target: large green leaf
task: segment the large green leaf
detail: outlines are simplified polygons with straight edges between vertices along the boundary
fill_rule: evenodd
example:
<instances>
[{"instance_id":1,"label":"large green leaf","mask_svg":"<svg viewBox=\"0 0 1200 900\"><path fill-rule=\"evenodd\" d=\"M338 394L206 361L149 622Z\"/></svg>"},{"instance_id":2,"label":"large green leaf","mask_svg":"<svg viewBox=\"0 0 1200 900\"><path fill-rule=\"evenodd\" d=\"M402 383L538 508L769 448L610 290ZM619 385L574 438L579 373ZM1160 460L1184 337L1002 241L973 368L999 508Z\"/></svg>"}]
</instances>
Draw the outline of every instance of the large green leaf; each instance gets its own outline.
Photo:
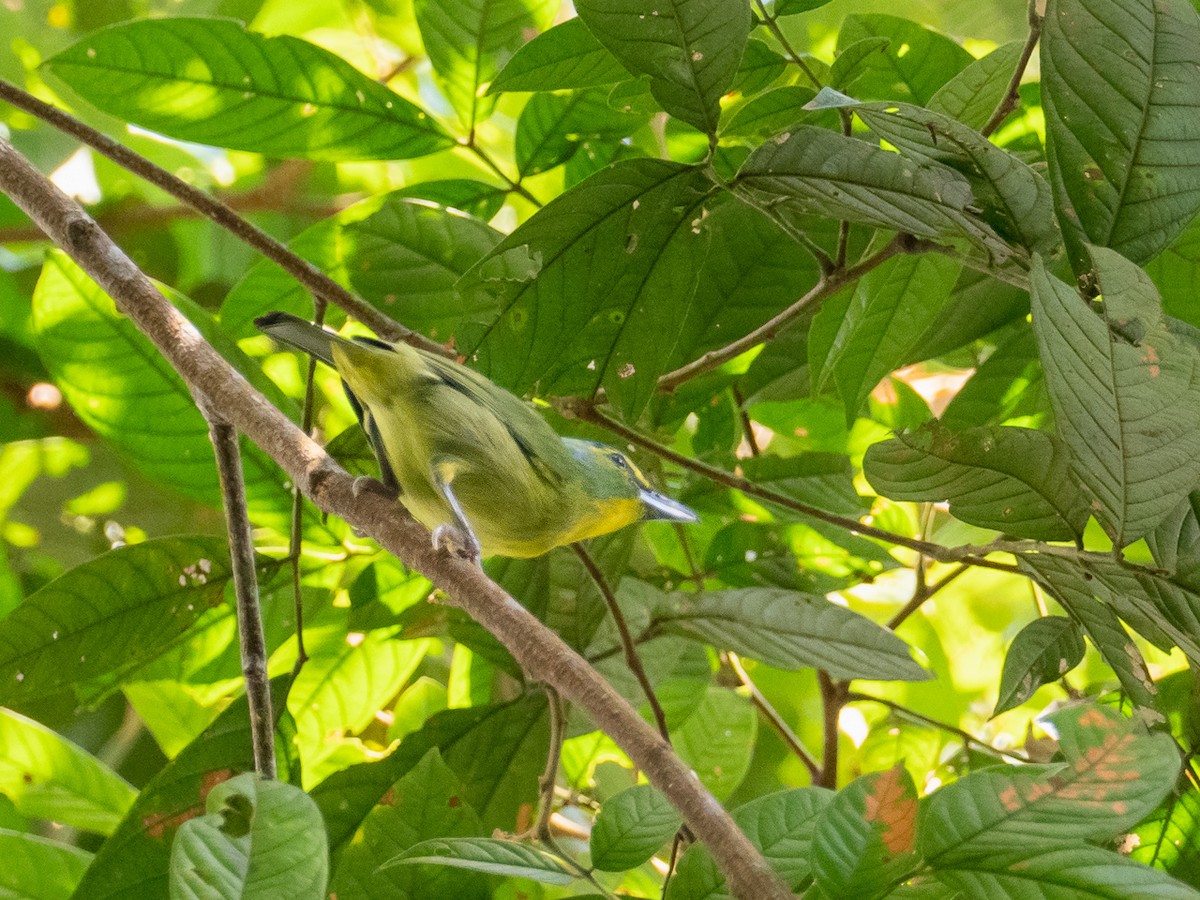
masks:
<instances>
[{"instance_id":1,"label":"large green leaf","mask_svg":"<svg viewBox=\"0 0 1200 900\"><path fill-rule=\"evenodd\" d=\"M1046 616L1032 621L1017 634L1007 652L1000 682L994 716L1020 705L1030 699L1041 685L1055 682L1080 663L1085 651L1083 636L1077 624L1071 618L1059 616Z\"/></svg>"},{"instance_id":2,"label":"large green leaf","mask_svg":"<svg viewBox=\"0 0 1200 900\"><path fill-rule=\"evenodd\" d=\"M795 890L811 875L811 840L818 816L835 795L822 788L808 787L769 794L738 807L732 814L735 821L776 872ZM667 893L667 900L734 900L724 878L707 848L697 843L690 846L682 856Z\"/></svg>"},{"instance_id":3,"label":"large green leaf","mask_svg":"<svg viewBox=\"0 0 1200 900\"><path fill-rule=\"evenodd\" d=\"M646 159L622 162L586 180L541 210L499 244L492 254L464 276L459 288L470 297L475 291L494 295L502 313L487 328L464 326L460 348L486 374L510 389L524 392L536 386L543 393L590 393L603 385L627 410L641 409L670 359L674 340L686 319L710 237L702 209L712 185L702 170L670 162Z\"/></svg>"},{"instance_id":4,"label":"large green leaf","mask_svg":"<svg viewBox=\"0 0 1200 900\"><path fill-rule=\"evenodd\" d=\"M211 537L178 537L153 540L112 550L69 571L27 598L25 602L0 622L0 702L25 702L100 676L124 675L173 646L210 607L223 603L223 591L231 578L225 541Z\"/></svg>"},{"instance_id":5,"label":"large green leaf","mask_svg":"<svg viewBox=\"0 0 1200 900\"><path fill-rule=\"evenodd\" d=\"M901 764L891 769L862 776L837 794L819 815L812 841L812 864L817 884L826 896L872 898L884 895L890 886L912 868L917 859L916 844L918 806L916 790L911 776Z\"/></svg>"},{"instance_id":6,"label":"large green leaf","mask_svg":"<svg viewBox=\"0 0 1200 900\"><path fill-rule=\"evenodd\" d=\"M593 35L581 19L573 18L554 26L521 47L490 84L489 93L508 91L549 91L584 88L615 83L629 78L629 72Z\"/></svg>"},{"instance_id":7,"label":"large green leaf","mask_svg":"<svg viewBox=\"0 0 1200 900\"><path fill-rule=\"evenodd\" d=\"M718 801L730 796L750 771L756 743L758 720L754 707L746 699L728 688L711 686L705 690L702 702L680 728L672 732L671 738L680 757Z\"/></svg>"},{"instance_id":8,"label":"large green leaf","mask_svg":"<svg viewBox=\"0 0 1200 900\"><path fill-rule=\"evenodd\" d=\"M604 801L595 819L590 837L590 853L592 866L602 871L617 872L638 867L647 861L665 844L669 842L682 823L680 814L663 795L650 785L636 785Z\"/></svg>"},{"instance_id":9,"label":"large green leaf","mask_svg":"<svg viewBox=\"0 0 1200 900\"><path fill-rule=\"evenodd\" d=\"M998 898L1020 898L1024 900L1155 900L1198 900L1200 893L1158 870L1141 865L1115 853L1094 846L1080 845L1065 849L1045 850L1031 844L1021 850L972 859L968 863L937 868L937 877L946 884L963 892L954 896Z\"/></svg>"},{"instance_id":10,"label":"large green leaf","mask_svg":"<svg viewBox=\"0 0 1200 900\"><path fill-rule=\"evenodd\" d=\"M107 835L113 831L134 800L137 792L114 772L86 751L37 722L6 709L0 709L0 793L9 798L18 812L27 817L46 819L76 828Z\"/></svg>"},{"instance_id":11,"label":"large green leaf","mask_svg":"<svg viewBox=\"0 0 1200 900\"><path fill-rule=\"evenodd\" d=\"M656 619L664 630L696 638L780 668L795 669L810 667L824 669L837 678L883 680L924 680L930 675L913 660L909 647L893 633L857 613L815 595L772 588L752 588L676 595L670 608L657 612Z\"/></svg>"},{"instance_id":12,"label":"large green leaf","mask_svg":"<svg viewBox=\"0 0 1200 900\"><path fill-rule=\"evenodd\" d=\"M566 162L588 139L603 138L613 141L632 133L646 121L646 117L620 111L609 105L606 90L582 90L563 94L543 93L533 96L524 107L518 120L515 136L515 155L518 171L524 176L544 171Z\"/></svg>"},{"instance_id":13,"label":"large green leaf","mask_svg":"<svg viewBox=\"0 0 1200 900\"><path fill-rule=\"evenodd\" d=\"M0 856L5 862L0 868L0 896L14 900L68 900L92 859L92 854L64 843L0 828Z\"/></svg>"},{"instance_id":14,"label":"large green leaf","mask_svg":"<svg viewBox=\"0 0 1200 900\"><path fill-rule=\"evenodd\" d=\"M1195 9L1183 0L1052 0L1047 4L1040 44L1042 98L1046 115L1047 153L1063 228L1076 247L1082 241L1109 247L1139 263L1148 261L1169 243L1200 210L1200 69L1196 65L1196 48L1200 43L1200 20Z\"/></svg>"},{"instance_id":15,"label":"large green leaf","mask_svg":"<svg viewBox=\"0 0 1200 900\"><path fill-rule=\"evenodd\" d=\"M463 789L459 780L445 764L436 748L431 748L417 764L388 790L386 800L372 809L352 841L346 845L338 861L333 890L341 900L405 900L425 894L431 896L452 896L461 900L486 900L490 895L487 881L479 874L466 874L441 867L392 866L379 870L385 862L413 846L430 839L475 836L483 836L484 828L473 808L462 799Z\"/></svg>"},{"instance_id":16,"label":"large green leaf","mask_svg":"<svg viewBox=\"0 0 1200 900\"><path fill-rule=\"evenodd\" d=\"M1180 767L1180 756L1169 734L1148 734L1141 725L1106 707L1086 706L1061 711L1050 720L1060 731L1060 748L1066 762L1019 767L995 767L972 773L932 794L924 811L919 845L924 858L936 868L983 860L1005 851L1066 846L1114 837L1149 814L1173 786Z\"/></svg>"},{"instance_id":17,"label":"large green leaf","mask_svg":"<svg viewBox=\"0 0 1200 900\"><path fill-rule=\"evenodd\" d=\"M171 896L228 900L255 897L287 897L296 900L319 900L324 897L329 865L325 831L320 813L310 797L298 788L279 781L262 780L250 772L217 785L206 798L207 814L182 823L170 850Z\"/></svg>"},{"instance_id":18,"label":"large green leaf","mask_svg":"<svg viewBox=\"0 0 1200 900\"><path fill-rule=\"evenodd\" d=\"M1119 548L1147 534L1181 502L1200 480L1200 357L1195 349L1167 332L1153 285L1139 268L1110 249L1091 248L1105 316L1098 316L1071 287L1048 273L1040 258L1035 258L1032 276L1033 321L1047 384L1060 435L1073 456L1073 472L1092 497L1092 512Z\"/></svg>"},{"instance_id":19,"label":"large green leaf","mask_svg":"<svg viewBox=\"0 0 1200 900\"><path fill-rule=\"evenodd\" d=\"M40 353L63 394L86 425L115 446L142 475L216 508L220 502L219 482L207 425L183 379L166 363L150 340L127 318L118 314L111 299L64 254L55 251L47 259L33 297L33 320ZM290 527L292 499L289 479L267 455L243 438L241 448L248 508L253 521L286 535ZM279 392L216 326L207 313L182 298L175 297L201 335L256 387L285 409L289 405ZM305 536L328 544L339 542L307 503Z\"/></svg>"},{"instance_id":20,"label":"large green leaf","mask_svg":"<svg viewBox=\"0 0 1200 900\"><path fill-rule=\"evenodd\" d=\"M866 142L805 124L792 130L785 139L769 141L754 152L742 166L736 182L766 203L786 202L794 210L897 230L932 239L962 238L985 251L992 260L1003 261L1011 255L1011 249L1001 237L971 210L975 201L967 178L945 166L919 164Z\"/></svg>"},{"instance_id":21,"label":"large green leaf","mask_svg":"<svg viewBox=\"0 0 1200 900\"><path fill-rule=\"evenodd\" d=\"M1200 884L1200 787L1197 782L1198 774L1194 760L1174 791L1168 795L1156 811L1137 826L1133 831L1138 843L1130 853L1130 857L1140 862L1160 868L1189 884Z\"/></svg>"},{"instance_id":22,"label":"large green leaf","mask_svg":"<svg viewBox=\"0 0 1200 900\"><path fill-rule=\"evenodd\" d=\"M415 0L413 6L425 49L447 98L469 130L473 132L477 123L491 115L496 99L482 91L528 39L529 32L540 32L551 26L560 0Z\"/></svg>"},{"instance_id":23,"label":"large green leaf","mask_svg":"<svg viewBox=\"0 0 1200 900\"><path fill-rule=\"evenodd\" d=\"M1018 557L1018 565L1047 590L1079 625L1114 672L1123 689L1139 709L1139 714L1150 721L1163 719L1157 711L1157 691L1141 653L1124 628L1116 612L1096 599L1093 592L1093 578L1077 562L1045 554L1026 554Z\"/></svg>"},{"instance_id":24,"label":"large green leaf","mask_svg":"<svg viewBox=\"0 0 1200 900\"><path fill-rule=\"evenodd\" d=\"M909 100L924 106L938 89L972 61L970 54L948 37L908 19L887 15L866 15L852 14L845 18L838 36L837 47L839 52L868 38L879 37L888 39L887 51L871 55L867 72L858 78L855 85L855 92L868 99Z\"/></svg>"},{"instance_id":25,"label":"large green leaf","mask_svg":"<svg viewBox=\"0 0 1200 900\"><path fill-rule=\"evenodd\" d=\"M878 383L889 373L905 364L912 357L917 341L937 319L948 300L961 267L957 261L939 254L904 255L891 259L859 280L844 309L834 303L819 310L810 335L809 357L815 389L822 390L833 380L844 404L848 426L852 425Z\"/></svg>"},{"instance_id":26,"label":"large green leaf","mask_svg":"<svg viewBox=\"0 0 1200 900\"><path fill-rule=\"evenodd\" d=\"M181 825L205 811L205 801L213 790L239 773L253 771L253 746L247 702L243 696L230 705L205 732L149 780L114 834L102 846L73 896L90 900L145 900L168 897L170 848ZM287 688L284 678L272 681L272 697L276 715L283 715L282 704ZM276 755L289 753L289 736L280 729ZM286 760L281 760L280 769L287 772Z\"/></svg>"},{"instance_id":27,"label":"large green leaf","mask_svg":"<svg viewBox=\"0 0 1200 900\"><path fill-rule=\"evenodd\" d=\"M1007 427L984 427L955 432L935 423L921 430L870 446L864 459L864 475L879 494L897 500L936 502L949 501L952 514L965 522L1022 537L1046 540L1073 540L1082 534L1089 512L1069 474L1070 460L1051 434L1030 429Z\"/></svg>"},{"instance_id":28,"label":"large green leaf","mask_svg":"<svg viewBox=\"0 0 1200 900\"><path fill-rule=\"evenodd\" d=\"M973 129L946 115L906 103L880 102L864 104L851 104L850 108L877 134L909 157L921 162L938 162L954 168L967 176L985 218L1001 234L1033 251L1047 254L1056 251L1061 239L1055 219L1050 186L1044 178L1014 155L997 147Z\"/></svg>"},{"instance_id":29,"label":"large green leaf","mask_svg":"<svg viewBox=\"0 0 1200 900\"><path fill-rule=\"evenodd\" d=\"M99 31L47 61L47 66L88 101L109 114L178 139L278 156L298 156L316 159L396 159L420 156L452 146L454 142L426 113L325 50L292 36L263 37L228 19L155 18L118 24Z\"/></svg>"},{"instance_id":30,"label":"large green leaf","mask_svg":"<svg viewBox=\"0 0 1200 900\"><path fill-rule=\"evenodd\" d=\"M597 39L631 72L649 76L652 94L668 113L709 134L715 135L720 112L719 100L732 84L752 26L747 5L739 0L576 0L577 12Z\"/></svg>"},{"instance_id":31,"label":"large green leaf","mask_svg":"<svg viewBox=\"0 0 1200 900\"><path fill-rule=\"evenodd\" d=\"M1023 42L1013 41L997 48L986 56L972 62L936 91L926 105L932 111L941 113L976 130L981 129L988 121L1008 90L1008 82L1021 57Z\"/></svg>"}]
</instances>

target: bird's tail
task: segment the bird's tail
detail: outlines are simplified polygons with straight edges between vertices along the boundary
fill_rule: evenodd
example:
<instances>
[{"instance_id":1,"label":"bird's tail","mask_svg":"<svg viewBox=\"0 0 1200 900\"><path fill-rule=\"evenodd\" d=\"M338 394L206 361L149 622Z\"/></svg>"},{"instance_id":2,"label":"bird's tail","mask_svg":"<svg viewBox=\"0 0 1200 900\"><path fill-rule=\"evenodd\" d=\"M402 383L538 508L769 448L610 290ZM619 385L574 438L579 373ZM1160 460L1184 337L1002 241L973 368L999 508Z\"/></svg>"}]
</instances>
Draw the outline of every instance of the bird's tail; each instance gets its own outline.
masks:
<instances>
[{"instance_id":1,"label":"bird's tail","mask_svg":"<svg viewBox=\"0 0 1200 900\"><path fill-rule=\"evenodd\" d=\"M259 330L282 342L306 352L329 365L334 366L332 347L334 342L345 342L345 339L303 319L287 313L276 311L255 319L254 323Z\"/></svg>"}]
</instances>

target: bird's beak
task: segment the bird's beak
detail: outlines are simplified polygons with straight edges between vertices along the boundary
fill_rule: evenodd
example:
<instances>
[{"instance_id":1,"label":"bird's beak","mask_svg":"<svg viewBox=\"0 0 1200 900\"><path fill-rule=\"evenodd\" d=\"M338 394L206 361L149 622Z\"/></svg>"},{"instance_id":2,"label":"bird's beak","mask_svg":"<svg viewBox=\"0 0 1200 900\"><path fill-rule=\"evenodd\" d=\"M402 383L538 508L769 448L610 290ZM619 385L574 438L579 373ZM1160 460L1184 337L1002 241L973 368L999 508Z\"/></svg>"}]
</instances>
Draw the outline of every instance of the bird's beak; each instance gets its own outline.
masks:
<instances>
[{"instance_id":1,"label":"bird's beak","mask_svg":"<svg viewBox=\"0 0 1200 900\"><path fill-rule=\"evenodd\" d=\"M683 522L699 522L699 516L688 507L658 492L642 488L639 493L639 497L643 505L643 520L665 520Z\"/></svg>"}]
</instances>

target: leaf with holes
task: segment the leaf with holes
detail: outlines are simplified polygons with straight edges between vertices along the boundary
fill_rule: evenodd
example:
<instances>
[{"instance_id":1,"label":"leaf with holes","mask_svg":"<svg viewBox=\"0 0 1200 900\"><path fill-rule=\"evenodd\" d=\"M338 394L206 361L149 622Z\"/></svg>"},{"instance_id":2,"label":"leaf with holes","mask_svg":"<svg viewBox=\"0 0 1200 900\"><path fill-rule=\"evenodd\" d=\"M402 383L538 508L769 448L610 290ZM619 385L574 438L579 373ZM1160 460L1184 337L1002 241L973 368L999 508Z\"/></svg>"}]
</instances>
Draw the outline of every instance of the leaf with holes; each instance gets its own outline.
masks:
<instances>
[{"instance_id":1,"label":"leaf with holes","mask_svg":"<svg viewBox=\"0 0 1200 900\"><path fill-rule=\"evenodd\" d=\"M1080 663L1085 649L1082 632L1072 619L1060 616L1047 616L1030 622L1015 637L1006 654L994 716L1016 707L1030 699L1042 685L1055 682Z\"/></svg>"},{"instance_id":2,"label":"leaf with holes","mask_svg":"<svg viewBox=\"0 0 1200 900\"><path fill-rule=\"evenodd\" d=\"M632 72L649 76L652 94L668 113L710 135L715 135L720 112L719 100L732 84L751 30L751 18L746 4L737 0L576 0L575 9L597 39Z\"/></svg>"},{"instance_id":3,"label":"leaf with holes","mask_svg":"<svg viewBox=\"0 0 1200 900\"><path fill-rule=\"evenodd\" d=\"M828 897L880 897L896 881L901 880L917 861L916 842L918 803L915 785L902 764L889 770L862 776L838 793L818 817L812 843L812 866L817 884Z\"/></svg>"},{"instance_id":4,"label":"leaf with holes","mask_svg":"<svg viewBox=\"0 0 1200 900\"><path fill-rule=\"evenodd\" d=\"M1200 68L1196 64L1196 47L1200 45L1200 16L1187 0L1052 0L1047 4L1040 42L1042 100L1046 116L1047 158L1062 225L1083 266L1082 241L1109 247L1140 264L1154 257L1200 212Z\"/></svg>"},{"instance_id":5,"label":"leaf with holes","mask_svg":"<svg viewBox=\"0 0 1200 900\"><path fill-rule=\"evenodd\" d=\"M526 43L529 33L543 32L552 24L559 0L415 0L413 7L425 50L447 98L462 122L473 133L477 124L491 115L497 99L482 91Z\"/></svg>"},{"instance_id":6,"label":"leaf with holes","mask_svg":"<svg viewBox=\"0 0 1200 900\"><path fill-rule=\"evenodd\" d=\"M1150 533L1200 481L1200 354L1166 330L1155 289L1141 269L1111 250L1091 248L1104 310L1101 318L1071 287L1049 274L1038 256L1031 274L1033 325L1060 436L1073 455L1073 472L1092 496L1091 510L1119 548Z\"/></svg>"},{"instance_id":7,"label":"leaf with holes","mask_svg":"<svg viewBox=\"0 0 1200 900\"><path fill-rule=\"evenodd\" d=\"M48 60L45 65L87 101L109 114L177 139L282 157L292 156L328 160L402 159L420 156L453 146L454 141L428 114L324 49L289 35L264 37L229 19L157 18L124 23L104 28Z\"/></svg>"},{"instance_id":8,"label":"leaf with holes","mask_svg":"<svg viewBox=\"0 0 1200 900\"><path fill-rule=\"evenodd\" d=\"M1180 758L1170 734L1147 734L1143 727L1107 707L1089 706L1064 709L1050 718L1060 734L1060 748L1066 762L1018 767L998 767L975 772L937 791L928 799L920 836L920 849L925 859L936 868L983 860L1005 851L1025 849L1032 845L1049 848L1109 839L1146 817L1173 786L1180 767Z\"/></svg>"},{"instance_id":9,"label":"leaf with holes","mask_svg":"<svg viewBox=\"0 0 1200 900\"><path fill-rule=\"evenodd\" d=\"M1089 513L1069 473L1070 460L1051 434L1030 429L1007 427L985 427L954 431L933 423L921 430L870 446L864 458L864 473L874 489L890 499L923 502L950 502L950 512L964 522L1022 537L1044 540L1072 540L1081 535Z\"/></svg>"}]
</instances>

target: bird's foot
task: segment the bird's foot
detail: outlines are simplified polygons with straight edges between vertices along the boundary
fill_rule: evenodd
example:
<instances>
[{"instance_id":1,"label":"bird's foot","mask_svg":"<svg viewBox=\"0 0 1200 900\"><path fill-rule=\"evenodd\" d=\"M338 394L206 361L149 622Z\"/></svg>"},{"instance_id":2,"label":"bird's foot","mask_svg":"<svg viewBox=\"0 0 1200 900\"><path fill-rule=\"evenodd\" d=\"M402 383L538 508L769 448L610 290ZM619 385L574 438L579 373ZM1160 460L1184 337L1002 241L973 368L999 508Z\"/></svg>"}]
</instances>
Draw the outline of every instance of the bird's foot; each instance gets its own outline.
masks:
<instances>
[{"instance_id":1,"label":"bird's foot","mask_svg":"<svg viewBox=\"0 0 1200 900\"><path fill-rule=\"evenodd\" d=\"M352 484L352 494L356 499L367 493L377 494L391 500L397 500L401 494L398 489L390 487L377 479L367 476L358 476Z\"/></svg>"},{"instance_id":2,"label":"bird's foot","mask_svg":"<svg viewBox=\"0 0 1200 900\"><path fill-rule=\"evenodd\" d=\"M474 534L469 531L451 523L444 523L436 527L432 533L432 542L434 549L479 564L481 553L481 548Z\"/></svg>"}]
</instances>

